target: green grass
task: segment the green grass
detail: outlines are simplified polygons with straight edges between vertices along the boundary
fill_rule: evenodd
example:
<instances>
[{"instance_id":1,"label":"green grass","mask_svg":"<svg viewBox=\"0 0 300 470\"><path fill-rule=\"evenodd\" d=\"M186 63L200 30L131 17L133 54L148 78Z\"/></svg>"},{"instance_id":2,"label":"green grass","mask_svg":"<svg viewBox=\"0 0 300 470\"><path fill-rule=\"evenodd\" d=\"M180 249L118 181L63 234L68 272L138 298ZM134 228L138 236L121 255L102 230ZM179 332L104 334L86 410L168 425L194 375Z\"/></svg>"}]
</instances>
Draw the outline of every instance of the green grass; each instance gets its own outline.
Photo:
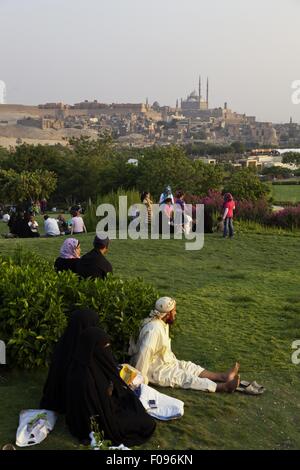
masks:
<instances>
[{"instance_id":1,"label":"green grass","mask_svg":"<svg viewBox=\"0 0 300 470\"><path fill-rule=\"evenodd\" d=\"M235 393L230 395L210 394L189 390L162 389L164 392L181 399L185 402L185 414L182 419L168 422L158 422L155 434L143 448L148 449L257 449L297 449L300 445L300 396L299 377L300 367L291 363L291 344L296 339L300 339L300 276L299 235L263 233L239 233L234 240L223 240L217 234L205 236L205 246L200 252L185 251L183 241L143 241L117 240L112 242L109 257L116 274L123 276L141 276L156 286L162 294L175 296L178 302L177 320L180 327L176 332L172 345L178 358L193 361L210 370L225 370L237 360L241 361L241 378L248 380L256 380L268 389L264 396L254 397ZM38 407L46 370L28 371L15 370L7 376L9 382L1 384L0 429L0 445L14 441L20 409ZM0 254L11 253L20 242L25 248L41 253L52 262L57 255L63 238L55 239L21 240L0 240ZM57 425L51 435L36 449L79 449L78 443L70 435L65 426L63 418L59 418ZM91 246L93 234L79 236L84 254Z\"/></svg>"},{"instance_id":2,"label":"green grass","mask_svg":"<svg viewBox=\"0 0 300 470\"><path fill-rule=\"evenodd\" d=\"M271 196L273 197L274 201L283 202L288 202L295 203L300 202L300 185L270 185L271 191Z\"/></svg>"}]
</instances>

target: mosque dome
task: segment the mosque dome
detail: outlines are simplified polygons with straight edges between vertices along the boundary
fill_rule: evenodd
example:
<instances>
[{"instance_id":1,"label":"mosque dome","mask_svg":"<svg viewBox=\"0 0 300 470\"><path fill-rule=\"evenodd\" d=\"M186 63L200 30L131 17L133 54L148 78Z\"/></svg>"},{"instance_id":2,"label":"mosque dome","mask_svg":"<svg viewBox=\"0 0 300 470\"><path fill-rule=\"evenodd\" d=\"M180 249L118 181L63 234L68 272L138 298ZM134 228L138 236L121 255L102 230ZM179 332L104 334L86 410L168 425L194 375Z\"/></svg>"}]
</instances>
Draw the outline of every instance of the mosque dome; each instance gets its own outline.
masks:
<instances>
[{"instance_id":1,"label":"mosque dome","mask_svg":"<svg viewBox=\"0 0 300 470\"><path fill-rule=\"evenodd\" d=\"M188 96L188 101L196 101L197 99L197 102L199 98L195 90Z\"/></svg>"}]
</instances>

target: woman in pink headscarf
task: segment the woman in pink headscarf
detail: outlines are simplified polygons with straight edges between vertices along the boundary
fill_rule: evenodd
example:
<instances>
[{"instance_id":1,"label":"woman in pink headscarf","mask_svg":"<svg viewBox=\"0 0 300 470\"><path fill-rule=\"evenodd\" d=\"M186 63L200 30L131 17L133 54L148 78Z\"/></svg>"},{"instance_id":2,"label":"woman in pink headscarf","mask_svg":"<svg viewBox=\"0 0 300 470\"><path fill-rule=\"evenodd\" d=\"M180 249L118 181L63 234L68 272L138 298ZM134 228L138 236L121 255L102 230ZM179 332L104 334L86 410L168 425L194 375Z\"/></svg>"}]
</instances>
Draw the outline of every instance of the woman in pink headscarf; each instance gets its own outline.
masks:
<instances>
[{"instance_id":1,"label":"woman in pink headscarf","mask_svg":"<svg viewBox=\"0 0 300 470\"><path fill-rule=\"evenodd\" d=\"M60 250L60 256L56 260L54 266L57 272L69 270L73 271L75 274L77 271L77 267L81 252L80 243L77 239L73 238L67 238L64 242Z\"/></svg>"}]
</instances>

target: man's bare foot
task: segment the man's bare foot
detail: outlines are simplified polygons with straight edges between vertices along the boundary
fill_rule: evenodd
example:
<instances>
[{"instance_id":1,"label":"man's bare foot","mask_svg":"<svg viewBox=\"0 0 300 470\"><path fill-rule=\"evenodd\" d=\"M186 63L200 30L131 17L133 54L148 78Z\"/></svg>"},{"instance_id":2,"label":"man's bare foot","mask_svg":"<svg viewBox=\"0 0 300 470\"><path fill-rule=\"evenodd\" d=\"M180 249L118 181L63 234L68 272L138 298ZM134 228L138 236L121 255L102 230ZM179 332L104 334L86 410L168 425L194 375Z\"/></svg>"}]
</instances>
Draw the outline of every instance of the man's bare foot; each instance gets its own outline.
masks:
<instances>
[{"instance_id":1,"label":"man's bare foot","mask_svg":"<svg viewBox=\"0 0 300 470\"><path fill-rule=\"evenodd\" d=\"M237 376L239 371L240 365L237 361L234 366L226 373L223 374L223 379L222 381L226 383L232 380Z\"/></svg>"},{"instance_id":2,"label":"man's bare foot","mask_svg":"<svg viewBox=\"0 0 300 470\"><path fill-rule=\"evenodd\" d=\"M231 393L235 391L236 389L240 384L240 376L238 375L231 380L224 383L217 384L217 387L216 391L219 392Z\"/></svg>"}]
</instances>

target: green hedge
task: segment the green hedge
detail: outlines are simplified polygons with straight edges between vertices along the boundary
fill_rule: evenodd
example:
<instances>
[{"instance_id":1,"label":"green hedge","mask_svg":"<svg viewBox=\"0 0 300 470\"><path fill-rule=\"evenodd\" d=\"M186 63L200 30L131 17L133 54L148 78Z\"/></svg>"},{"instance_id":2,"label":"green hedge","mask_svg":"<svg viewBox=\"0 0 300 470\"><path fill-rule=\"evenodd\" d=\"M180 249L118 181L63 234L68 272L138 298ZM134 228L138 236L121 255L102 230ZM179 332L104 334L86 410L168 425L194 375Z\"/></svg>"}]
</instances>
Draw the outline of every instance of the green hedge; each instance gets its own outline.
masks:
<instances>
[{"instance_id":1,"label":"green hedge","mask_svg":"<svg viewBox=\"0 0 300 470\"><path fill-rule=\"evenodd\" d=\"M146 317L153 306L158 295L155 289L139 278L132 278L123 280L115 276L109 276L105 281L99 280L81 280L71 272L56 273L52 265L42 258L32 253L25 253L17 251L12 258L0 258L0 338L6 342L7 347L8 365L29 368L47 365L55 343L62 333L67 323L68 316L74 308L92 308L98 312L101 326L110 334L115 355L120 361L125 360L130 336L137 336L141 320Z\"/></svg>"},{"instance_id":2,"label":"green hedge","mask_svg":"<svg viewBox=\"0 0 300 470\"><path fill-rule=\"evenodd\" d=\"M300 185L300 181L298 180L294 181L296 180L289 180L287 181L274 181L273 180L272 185L277 186L287 186Z\"/></svg>"}]
</instances>

